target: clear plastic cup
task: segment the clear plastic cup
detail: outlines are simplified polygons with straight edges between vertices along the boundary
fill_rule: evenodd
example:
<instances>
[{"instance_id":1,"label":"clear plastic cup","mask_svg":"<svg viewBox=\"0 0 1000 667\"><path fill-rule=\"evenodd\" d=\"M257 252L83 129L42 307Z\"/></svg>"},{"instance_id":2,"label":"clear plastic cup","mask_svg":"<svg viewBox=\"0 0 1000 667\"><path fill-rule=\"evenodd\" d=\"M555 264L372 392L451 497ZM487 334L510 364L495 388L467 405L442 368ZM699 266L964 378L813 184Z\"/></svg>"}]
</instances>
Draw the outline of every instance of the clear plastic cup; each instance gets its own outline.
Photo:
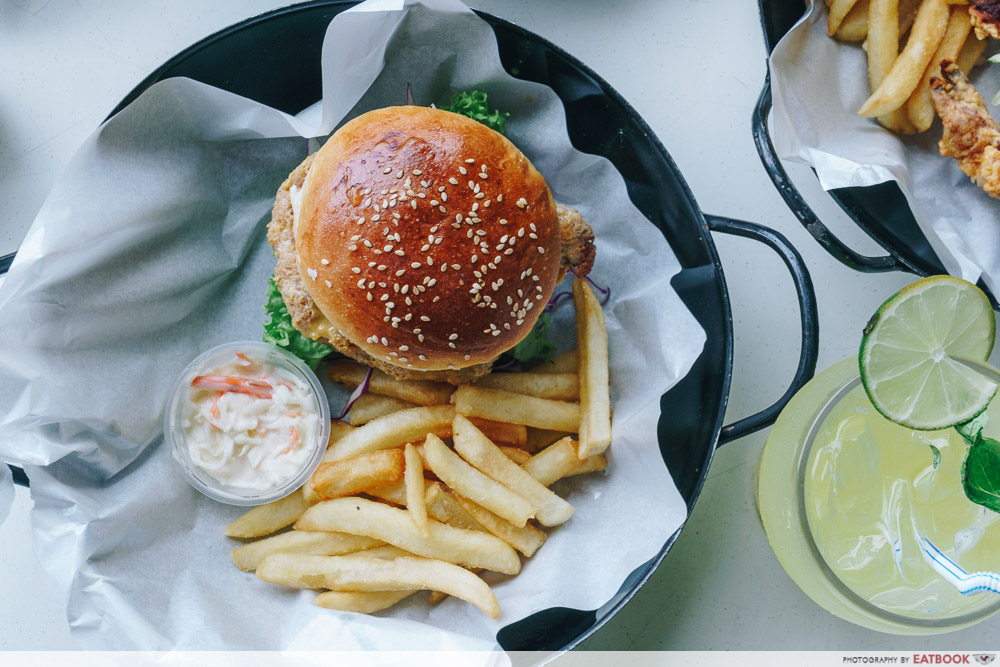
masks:
<instances>
[{"instance_id":1,"label":"clear plastic cup","mask_svg":"<svg viewBox=\"0 0 1000 667\"><path fill-rule=\"evenodd\" d=\"M940 548L967 560L968 569L1000 570L1000 550L991 547L1000 543L1000 522L965 498L961 488L960 460L964 457L964 443L956 432L917 432L889 423L870 406L860 382L856 357L851 357L818 374L786 406L772 430L759 460L756 483L757 507L770 544L786 572L809 597L836 616L872 630L903 635L934 634L965 628L1000 611L1000 596L990 593L964 597L925 563L916 545L915 535L922 534Z\"/></svg>"},{"instance_id":2,"label":"clear plastic cup","mask_svg":"<svg viewBox=\"0 0 1000 667\"><path fill-rule=\"evenodd\" d=\"M239 341L220 345L205 352L192 361L179 376L164 413L164 437L186 480L195 488L211 498L229 504L246 506L263 504L288 495L303 485L320 463L326 449L330 430L330 411L325 393L317 377L300 359L277 347L258 341ZM227 482L200 465L192 454L190 446L198 447L200 443L191 441L192 436L184 426L197 390L190 385L195 377L211 374L212 370L241 361L237 353L256 363L263 362L298 378L307 389L318 421L312 437L294 444L304 450L295 456L296 465L283 465L280 474L275 474L276 479L268 480L266 488L255 488L249 479L247 484ZM253 469L246 476L253 477ZM239 463L237 455L234 465Z\"/></svg>"}]
</instances>

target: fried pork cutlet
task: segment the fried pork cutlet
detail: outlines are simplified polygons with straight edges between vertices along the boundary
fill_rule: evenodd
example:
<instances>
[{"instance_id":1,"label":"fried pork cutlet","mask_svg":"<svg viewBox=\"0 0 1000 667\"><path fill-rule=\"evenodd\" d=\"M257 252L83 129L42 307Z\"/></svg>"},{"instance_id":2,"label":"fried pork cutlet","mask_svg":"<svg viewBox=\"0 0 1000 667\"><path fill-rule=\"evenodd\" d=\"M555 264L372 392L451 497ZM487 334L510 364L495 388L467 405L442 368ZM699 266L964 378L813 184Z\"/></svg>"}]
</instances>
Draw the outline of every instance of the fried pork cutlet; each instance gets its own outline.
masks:
<instances>
[{"instance_id":1,"label":"fried pork cutlet","mask_svg":"<svg viewBox=\"0 0 1000 667\"><path fill-rule=\"evenodd\" d=\"M971 2L969 7L970 21L979 39L984 39L987 37L991 37L995 39L1000 39L1000 0L983 0L978 2Z\"/></svg>"},{"instance_id":2,"label":"fried pork cutlet","mask_svg":"<svg viewBox=\"0 0 1000 667\"><path fill-rule=\"evenodd\" d=\"M1000 198L1000 127L990 114L982 98L974 86L957 66L948 59L941 62L941 77L932 77L931 82L932 99L937 114L942 120L944 129L942 138L939 142L940 154L957 159L961 171L972 178L973 182L994 198Z\"/></svg>"}]
</instances>

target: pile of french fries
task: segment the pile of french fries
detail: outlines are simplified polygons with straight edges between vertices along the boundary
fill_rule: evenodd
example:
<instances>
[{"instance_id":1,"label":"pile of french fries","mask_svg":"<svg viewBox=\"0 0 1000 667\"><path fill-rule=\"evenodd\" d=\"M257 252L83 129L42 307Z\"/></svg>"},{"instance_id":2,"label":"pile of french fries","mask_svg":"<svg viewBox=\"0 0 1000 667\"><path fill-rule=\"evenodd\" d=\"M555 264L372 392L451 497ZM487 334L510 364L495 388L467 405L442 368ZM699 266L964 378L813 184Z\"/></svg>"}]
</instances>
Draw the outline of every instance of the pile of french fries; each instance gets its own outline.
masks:
<instances>
[{"instance_id":1,"label":"pile of french fries","mask_svg":"<svg viewBox=\"0 0 1000 667\"><path fill-rule=\"evenodd\" d=\"M858 111L861 116L876 118L883 127L901 134L910 134L929 130L935 115L930 90L930 79L941 75L940 62L945 59L955 62L966 75L982 56L987 40L977 35L972 26L966 0L828 0L828 33L843 41L862 42L867 54L871 95Z\"/></svg>"},{"instance_id":2,"label":"pile of french fries","mask_svg":"<svg viewBox=\"0 0 1000 667\"><path fill-rule=\"evenodd\" d=\"M350 423L334 421L324 461L301 489L283 499L251 509L226 528L228 537L254 540L232 550L233 561L243 571L255 571L259 579L284 586L318 590L317 604L330 609L368 613L383 610L421 590L429 590L432 603L450 595L472 603L495 619L501 612L493 591L478 574L482 569L513 576L521 570L521 557L530 558L548 537L542 527L555 527L569 520L575 508L548 488L563 477L604 470L611 437L607 332L601 307L586 281L576 279L573 288L578 347L526 372L492 373L470 385L460 387L424 381L401 381L374 370L366 393L350 408ZM368 369L348 360L330 365L329 379L352 389L362 382Z\"/></svg>"}]
</instances>

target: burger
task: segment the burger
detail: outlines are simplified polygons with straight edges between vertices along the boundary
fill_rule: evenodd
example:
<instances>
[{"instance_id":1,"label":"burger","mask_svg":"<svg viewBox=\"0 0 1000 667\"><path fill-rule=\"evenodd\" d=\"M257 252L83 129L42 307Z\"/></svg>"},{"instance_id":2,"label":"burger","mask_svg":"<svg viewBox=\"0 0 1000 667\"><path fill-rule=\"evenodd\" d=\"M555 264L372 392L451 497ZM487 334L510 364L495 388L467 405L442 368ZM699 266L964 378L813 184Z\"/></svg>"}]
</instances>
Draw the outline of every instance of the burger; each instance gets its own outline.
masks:
<instances>
[{"instance_id":1,"label":"burger","mask_svg":"<svg viewBox=\"0 0 1000 667\"><path fill-rule=\"evenodd\" d=\"M493 361L528 336L566 270L584 277L594 264L593 231L576 211L556 204L544 178L515 145L500 133L464 115L428 107L406 106L372 110L344 124L319 150L300 164L278 188L267 236L277 256L274 280L294 327L306 337L398 378L467 383L489 372Z\"/></svg>"}]
</instances>

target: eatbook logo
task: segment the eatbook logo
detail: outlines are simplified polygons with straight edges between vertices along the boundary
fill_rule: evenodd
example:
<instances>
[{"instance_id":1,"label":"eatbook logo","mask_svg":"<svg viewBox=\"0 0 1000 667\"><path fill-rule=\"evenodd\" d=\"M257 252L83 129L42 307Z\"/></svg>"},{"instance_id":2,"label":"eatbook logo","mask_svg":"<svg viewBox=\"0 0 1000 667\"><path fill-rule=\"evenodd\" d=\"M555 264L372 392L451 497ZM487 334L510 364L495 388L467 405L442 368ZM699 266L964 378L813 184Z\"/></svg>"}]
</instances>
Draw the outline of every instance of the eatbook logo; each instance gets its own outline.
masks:
<instances>
[{"instance_id":1,"label":"eatbook logo","mask_svg":"<svg viewBox=\"0 0 1000 667\"><path fill-rule=\"evenodd\" d=\"M987 665L993 662L995 658L995 654L975 654L974 657L977 663L983 665Z\"/></svg>"}]
</instances>

